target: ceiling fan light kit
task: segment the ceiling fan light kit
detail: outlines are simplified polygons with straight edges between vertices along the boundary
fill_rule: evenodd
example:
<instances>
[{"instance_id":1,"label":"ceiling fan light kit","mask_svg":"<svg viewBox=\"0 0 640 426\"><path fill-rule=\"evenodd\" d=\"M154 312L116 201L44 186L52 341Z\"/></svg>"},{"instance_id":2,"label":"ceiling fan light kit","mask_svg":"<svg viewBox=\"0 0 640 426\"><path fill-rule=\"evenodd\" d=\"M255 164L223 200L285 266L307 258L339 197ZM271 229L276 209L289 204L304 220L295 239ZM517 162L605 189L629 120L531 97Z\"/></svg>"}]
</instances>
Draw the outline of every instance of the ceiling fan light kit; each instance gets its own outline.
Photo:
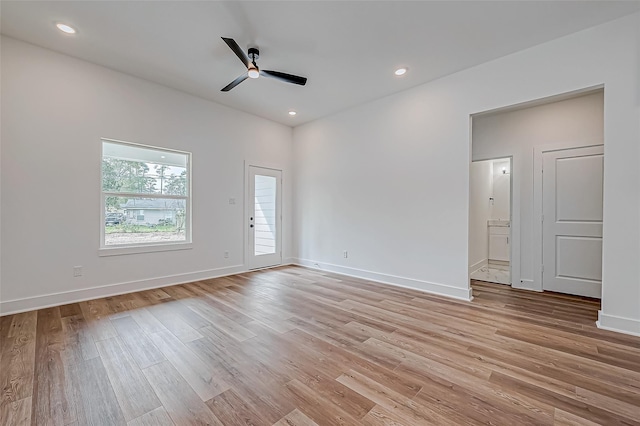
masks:
<instances>
[{"instance_id":1,"label":"ceiling fan light kit","mask_svg":"<svg viewBox=\"0 0 640 426\"><path fill-rule=\"evenodd\" d=\"M260 76L271 78L285 82L303 86L307 83L307 78L276 71L264 70L260 70L255 61L259 58L259 50L254 47L248 49L248 54L245 53L233 39L222 37L223 40L247 68L247 72L243 74L220 90L224 92L229 91L248 78L256 79Z\"/></svg>"},{"instance_id":2,"label":"ceiling fan light kit","mask_svg":"<svg viewBox=\"0 0 640 426\"><path fill-rule=\"evenodd\" d=\"M258 78L260 74L258 69L253 67L250 67L248 70L247 74L249 78Z\"/></svg>"}]
</instances>

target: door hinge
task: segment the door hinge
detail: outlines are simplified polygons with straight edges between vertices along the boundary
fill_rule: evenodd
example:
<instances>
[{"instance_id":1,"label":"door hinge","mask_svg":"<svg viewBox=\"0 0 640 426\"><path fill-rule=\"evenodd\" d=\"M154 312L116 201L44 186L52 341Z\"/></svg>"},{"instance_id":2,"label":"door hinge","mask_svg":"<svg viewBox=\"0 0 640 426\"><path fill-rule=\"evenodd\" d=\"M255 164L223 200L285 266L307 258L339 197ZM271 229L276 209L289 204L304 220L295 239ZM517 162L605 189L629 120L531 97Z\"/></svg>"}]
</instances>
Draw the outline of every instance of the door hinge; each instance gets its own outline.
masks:
<instances>
[{"instance_id":1,"label":"door hinge","mask_svg":"<svg viewBox=\"0 0 640 426\"><path fill-rule=\"evenodd\" d=\"M544 265L541 265L541 270L544 274Z\"/></svg>"},{"instance_id":2,"label":"door hinge","mask_svg":"<svg viewBox=\"0 0 640 426\"><path fill-rule=\"evenodd\" d=\"M544 222L544 214L542 214L541 217L541 221Z\"/></svg>"}]
</instances>

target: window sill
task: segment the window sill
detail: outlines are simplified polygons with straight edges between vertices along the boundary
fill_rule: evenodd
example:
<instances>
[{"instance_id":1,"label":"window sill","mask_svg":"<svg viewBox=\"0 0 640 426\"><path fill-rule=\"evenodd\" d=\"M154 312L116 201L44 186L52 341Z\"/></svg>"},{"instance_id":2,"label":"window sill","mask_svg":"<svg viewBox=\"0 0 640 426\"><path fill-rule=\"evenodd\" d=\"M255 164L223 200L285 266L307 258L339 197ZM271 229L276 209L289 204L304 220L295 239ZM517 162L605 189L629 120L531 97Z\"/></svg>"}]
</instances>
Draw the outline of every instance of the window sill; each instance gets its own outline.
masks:
<instances>
[{"instance_id":1,"label":"window sill","mask_svg":"<svg viewBox=\"0 0 640 426\"><path fill-rule=\"evenodd\" d=\"M193 247L192 243L173 243L171 244L163 244L139 246L119 247L106 247L98 249L98 254L100 257L105 256L113 256L135 254L171 251L192 249Z\"/></svg>"}]
</instances>

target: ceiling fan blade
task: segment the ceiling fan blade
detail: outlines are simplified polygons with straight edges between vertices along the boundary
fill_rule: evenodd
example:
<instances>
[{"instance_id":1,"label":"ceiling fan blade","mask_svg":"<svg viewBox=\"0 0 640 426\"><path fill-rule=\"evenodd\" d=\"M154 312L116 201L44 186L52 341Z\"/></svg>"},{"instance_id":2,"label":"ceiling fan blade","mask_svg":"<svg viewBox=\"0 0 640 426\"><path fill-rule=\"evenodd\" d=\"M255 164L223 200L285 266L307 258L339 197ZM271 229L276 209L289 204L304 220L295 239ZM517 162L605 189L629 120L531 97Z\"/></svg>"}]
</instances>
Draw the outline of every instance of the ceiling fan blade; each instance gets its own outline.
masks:
<instances>
[{"instance_id":1,"label":"ceiling fan blade","mask_svg":"<svg viewBox=\"0 0 640 426\"><path fill-rule=\"evenodd\" d=\"M224 92L225 92L229 91L244 81L249 77L246 73L237 78L222 89L220 90Z\"/></svg>"},{"instance_id":2,"label":"ceiling fan blade","mask_svg":"<svg viewBox=\"0 0 640 426\"><path fill-rule=\"evenodd\" d=\"M248 69L250 64L251 63L247 55L239 46L235 41L234 39L222 37L223 41L227 44L236 55L243 63Z\"/></svg>"},{"instance_id":3,"label":"ceiling fan blade","mask_svg":"<svg viewBox=\"0 0 640 426\"><path fill-rule=\"evenodd\" d=\"M265 70L261 70L260 73L262 76L273 78L281 81L300 85L304 86L307 82L307 78L293 75L276 71Z\"/></svg>"}]
</instances>

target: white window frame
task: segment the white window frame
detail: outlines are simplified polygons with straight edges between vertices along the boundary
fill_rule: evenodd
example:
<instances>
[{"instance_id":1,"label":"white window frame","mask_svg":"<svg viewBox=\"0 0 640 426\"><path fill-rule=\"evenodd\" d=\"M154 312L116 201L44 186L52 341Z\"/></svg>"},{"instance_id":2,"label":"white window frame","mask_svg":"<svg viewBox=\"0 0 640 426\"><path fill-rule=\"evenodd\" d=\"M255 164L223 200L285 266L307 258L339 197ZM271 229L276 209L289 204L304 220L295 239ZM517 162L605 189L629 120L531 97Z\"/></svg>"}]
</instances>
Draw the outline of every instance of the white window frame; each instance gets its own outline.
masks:
<instances>
[{"instance_id":1,"label":"white window frame","mask_svg":"<svg viewBox=\"0 0 640 426\"><path fill-rule=\"evenodd\" d=\"M129 142L105 138L100 138L100 145L100 247L98 251L99 256L107 256L142 253L191 249L192 245L192 194L191 190L192 186L191 180L192 176L191 168L192 162L192 156L191 152L169 149L143 144ZM114 144L118 144L169 153L185 155L187 158L187 163L186 167L187 173L186 196L163 194L136 193L112 191L103 191L103 179L102 164L104 153L104 142ZM106 198L110 196L137 198L149 198L185 200L185 241L178 242L174 241L170 242L139 243L116 245L105 245L105 212Z\"/></svg>"}]
</instances>

